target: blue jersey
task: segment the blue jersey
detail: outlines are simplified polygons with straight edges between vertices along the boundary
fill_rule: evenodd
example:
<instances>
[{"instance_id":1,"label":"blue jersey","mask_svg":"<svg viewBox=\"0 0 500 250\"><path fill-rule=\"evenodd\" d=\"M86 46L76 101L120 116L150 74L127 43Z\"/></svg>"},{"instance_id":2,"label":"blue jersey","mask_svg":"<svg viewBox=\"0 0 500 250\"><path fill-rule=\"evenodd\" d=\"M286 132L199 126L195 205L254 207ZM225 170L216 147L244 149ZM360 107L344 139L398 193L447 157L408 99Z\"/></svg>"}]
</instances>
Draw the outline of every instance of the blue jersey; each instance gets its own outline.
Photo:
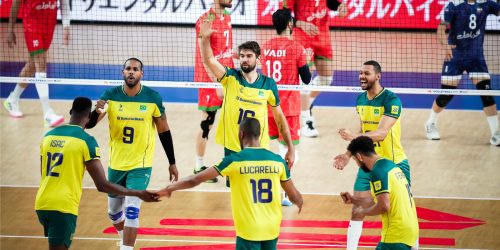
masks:
<instances>
[{"instance_id":1,"label":"blue jersey","mask_svg":"<svg viewBox=\"0 0 500 250\"><path fill-rule=\"evenodd\" d=\"M444 11L444 21L450 25L450 30L448 39L449 45L456 45L454 52L464 53L467 55L483 55L483 50L484 33L488 14L498 15L500 11L500 5L494 1L488 0L476 0L473 4L463 0L451 0Z\"/></svg>"}]
</instances>

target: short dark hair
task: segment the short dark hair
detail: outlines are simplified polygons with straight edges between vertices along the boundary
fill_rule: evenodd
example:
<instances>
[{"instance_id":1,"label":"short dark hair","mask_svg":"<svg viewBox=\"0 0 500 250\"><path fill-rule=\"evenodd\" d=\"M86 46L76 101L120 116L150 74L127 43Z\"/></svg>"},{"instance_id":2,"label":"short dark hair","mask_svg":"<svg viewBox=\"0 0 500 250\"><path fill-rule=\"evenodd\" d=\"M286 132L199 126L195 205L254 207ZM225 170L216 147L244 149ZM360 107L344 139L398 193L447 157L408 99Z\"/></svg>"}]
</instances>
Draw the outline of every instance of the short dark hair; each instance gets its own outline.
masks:
<instances>
[{"instance_id":1,"label":"short dark hair","mask_svg":"<svg viewBox=\"0 0 500 250\"><path fill-rule=\"evenodd\" d=\"M143 69L143 65L142 61L137 58L133 57L132 57L130 58L129 58L124 62L123 67L124 69L126 66L127 62L133 60L139 62L140 66L140 70L142 71Z\"/></svg>"},{"instance_id":2,"label":"short dark hair","mask_svg":"<svg viewBox=\"0 0 500 250\"><path fill-rule=\"evenodd\" d=\"M244 134L244 135L249 136L255 138L259 138L260 136L260 123L256 118L248 117L242 120L239 127L240 129Z\"/></svg>"},{"instance_id":3,"label":"short dark hair","mask_svg":"<svg viewBox=\"0 0 500 250\"><path fill-rule=\"evenodd\" d=\"M381 65L376 61L374 60L369 60L362 64L365 65L371 65L373 66L376 73L381 73L382 71Z\"/></svg>"},{"instance_id":4,"label":"short dark hair","mask_svg":"<svg viewBox=\"0 0 500 250\"><path fill-rule=\"evenodd\" d=\"M376 154L373 140L370 137L366 136L359 136L351 141L348 146L347 149L353 155L357 153L367 156L374 154Z\"/></svg>"},{"instance_id":5,"label":"short dark hair","mask_svg":"<svg viewBox=\"0 0 500 250\"><path fill-rule=\"evenodd\" d=\"M292 15L290 10L285 8L286 9L280 9L273 13L272 18L273 25L276 30L277 34L281 34L287 27L290 22L293 21Z\"/></svg>"},{"instance_id":6,"label":"short dark hair","mask_svg":"<svg viewBox=\"0 0 500 250\"><path fill-rule=\"evenodd\" d=\"M89 98L85 97L76 97L73 102L72 107L70 113L71 115L82 116L88 116L88 115L91 111L92 106L92 102Z\"/></svg>"},{"instance_id":7,"label":"short dark hair","mask_svg":"<svg viewBox=\"0 0 500 250\"><path fill-rule=\"evenodd\" d=\"M255 41L248 41L238 46L238 53L242 51L243 50L250 50L256 54L256 57L259 57L261 53L259 44Z\"/></svg>"}]
</instances>

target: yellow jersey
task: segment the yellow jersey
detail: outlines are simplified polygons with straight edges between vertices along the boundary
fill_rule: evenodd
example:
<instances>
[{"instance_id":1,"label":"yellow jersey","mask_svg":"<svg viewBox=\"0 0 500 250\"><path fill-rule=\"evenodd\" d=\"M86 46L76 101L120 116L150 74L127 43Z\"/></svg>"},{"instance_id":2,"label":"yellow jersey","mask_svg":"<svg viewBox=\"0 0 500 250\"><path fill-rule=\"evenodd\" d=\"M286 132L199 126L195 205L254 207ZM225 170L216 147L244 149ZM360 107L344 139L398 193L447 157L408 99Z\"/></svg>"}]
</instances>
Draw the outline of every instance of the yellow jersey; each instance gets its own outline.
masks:
<instances>
[{"instance_id":1,"label":"yellow jersey","mask_svg":"<svg viewBox=\"0 0 500 250\"><path fill-rule=\"evenodd\" d=\"M377 130L382 117L385 116L396 118L397 120L383 141L375 142L375 150L377 154L390 160L396 163L400 163L407 158L401 143L401 132L400 117L402 109L402 105L400 100L394 93L384 88L377 96L370 100L367 95L367 92L360 94L357 99L356 109L361 121L361 127L362 133Z\"/></svg>"},{"instance_id":2,"label":"yellow jersey","mask_svg":"<svg viewBox=\"0 0 500 250\"><path fill-rule=\"evenodd\" d=\"M393 162L387 159L381 158L375 164L370 173L371 177L370 185L374 196L384 193L389 193L390 201L390 210L382 215L382 235L381 242L388 243L403 243L410 246L414 246L419 234L419 227L415 203L411 191L411 187L408 182L406 177L400 168Z\"/></svg>"},{"instance_id":3,"label":"yellow jersey","mask_svg":"<svg viewBox=\"0 0 500 250\"><path fill-rule=\"evenodd\" d=\"M279 236L282 215L281 204L281 181L288 181L290 178L290 173L287 165L281 157L264 148L246 148L237 153L227 156L215 167L222 176L228 176L230 181L232 213L237 235L245 240L258 241L272 240Z\"/></svg>"},{"instance_id":4,"label":"yellow jersey","mask_svg":"<svg viewBox=\"0 0 500 250\"><path fill-rule=\"evenodd\" d=\"M95 139L84 131L80 126L72 125L63 125L48 132L44 137L40 146L41 168L41 178L40 186L37 192L35 203L35 210L50 210L73 214L78 216L78 209L82 192L82 181L85 170L85 163L94 159L99 159L99 148Z\"/></svg>"},{"instance_id":5,"label":"yellow jersey","mask_svg":"<svg viewBox=\"0 0 500 250\"><path fill-rule=\"evenodd\" d=\"M273 79L260 74L254 83L248 83L244 78L241 71L230 68L226 68L226 72L223 77L219 80L223 87L224 97L220 116L216 133L216 142L233 151L238 152L241 150L238 135L239 125L242 120L247 117L251 117L255 118L260 122L261 128L261 136L259 140L261 146L265 148L269 148L269 140L268 113L267 106L270 105L275 107L280 105L280 102L276 83Z\"/></svg>"},{"instance_id":6,"label":"yellow jersey","mask_svg":"<svg viewBox=\"0 0 500 250\"><path fill-rule=\"evenodd\" d=\"M111 157L109 165L111 169L122 171L126 171L138 168L152 167L154 150L156 138L156 130L154 122L154 118L160 117L165 111L161 97L158 92L146 86L141 85L141 91L135 96L128 96L124 91L123 86L118 86L107 90L99 99L108 101L107 115L108 113L110 135L109 150Z\"/></svg>"}]
</instances>

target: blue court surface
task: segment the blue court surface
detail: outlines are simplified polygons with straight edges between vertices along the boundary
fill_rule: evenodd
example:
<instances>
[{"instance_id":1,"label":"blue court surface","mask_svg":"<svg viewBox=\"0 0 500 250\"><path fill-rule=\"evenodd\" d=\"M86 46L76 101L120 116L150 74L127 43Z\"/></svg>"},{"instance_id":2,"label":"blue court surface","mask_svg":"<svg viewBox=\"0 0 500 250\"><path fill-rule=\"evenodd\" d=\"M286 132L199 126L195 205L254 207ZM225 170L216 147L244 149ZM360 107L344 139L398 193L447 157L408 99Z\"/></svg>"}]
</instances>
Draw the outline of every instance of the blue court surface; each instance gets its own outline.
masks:
<instances>
[{"instance_id":1,"label":"blue court surface","mask_svg":"<svg viewBox=\"0 0 500 250\"><path fill-rule=\"evenodd\" d=\"M48 76L55 78L98 79L116 80L121 78L121 65L79 64L65 64L53 63L48 65ZM384 72L382 82L385 87L440 88L440 73L392 72ZM193 67L166 66L146 66L143 80L154 81L184 81L189 82L193 81ZM98 99L108 86L86 86L64 85L51 85L50 90L50 99L72 99L77 96L86 96L92 99ZM197 102L197 90L185 88L156 88L166 102L174 102L193 103ZM351 107L355 105L357 93L323 93L315 101L316 106L344 106ZM435 97L431 95L423 95L399 94L405 108L430 108ZM447 108L449 109L482 110L482 105L479 96L456 96ZM333 82L339 86L359 86L358 71L335 71ZM0 62L0 76L18 76L24 64L23 62ZM0 84L0 96L5 99L16 84ZM37 98L35 86L29 86L27 90L23 93L22 98ZM492 89L500 89L500 75L491 74ZM459 88L474 89L473 85L465 76ZM500 104L500 97L496 96L495 101Z\"/></svg>"}]
</instances>

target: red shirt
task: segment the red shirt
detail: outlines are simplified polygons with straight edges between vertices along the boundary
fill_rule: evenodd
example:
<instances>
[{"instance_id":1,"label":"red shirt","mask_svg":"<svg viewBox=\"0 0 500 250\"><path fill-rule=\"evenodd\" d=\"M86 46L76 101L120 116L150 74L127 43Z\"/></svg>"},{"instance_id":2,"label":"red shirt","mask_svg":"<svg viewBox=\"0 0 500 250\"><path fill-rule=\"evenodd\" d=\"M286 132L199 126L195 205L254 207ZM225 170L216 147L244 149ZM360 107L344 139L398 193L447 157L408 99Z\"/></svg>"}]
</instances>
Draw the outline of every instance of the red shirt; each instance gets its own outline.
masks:
<instances>
[{"instance_id":1,"label":"red shirt","mask_svg":"<svg viewBox=\"0 0 500 250\"><path fill-rule=\"evenodd\" d=\"M309 22L317 26L328 26L329 18L328 13L329 15L329 10L326 4L326 0L283 0L283 6L291 10L295 14L295 18L298 20Z\"/></svg>"},{"instance_id":2,"label":"red shirt","mask_svg":"<svg viewBox=\"0 0 500 250\"><path fill-rule=\"evenodd\" d=\"M232 35L231 18L229 14L225 12L222 16L217 16L212 8L199 18L196 23L196 47L194 77L194 82L212 82L208 75L202 62L201 52L199 47L199 43L198 34L199 36L201 22L206 18L213 18L212 27L215 32L211 36L210 41L214 56L221 64L227 67L234 68L232 44Z\"/></svg>"},{"instance_id":3,"label":"red shirt","mask_svg":"<svg viewBox=\"0 0 500 250\"><path fill-rule=\"evenodd\" d=\"M261 56L262 70L263 74L273 78L277 84L288 85L300 85L299 78L298 69L306 65L306 55L304 47L295 41L284 37L278 37L267 41L262 45L261 52ZM279 97L281 101L280 105L286 117L300 115L300 91L279 91Z\"/></svg>"}]
</instances>

